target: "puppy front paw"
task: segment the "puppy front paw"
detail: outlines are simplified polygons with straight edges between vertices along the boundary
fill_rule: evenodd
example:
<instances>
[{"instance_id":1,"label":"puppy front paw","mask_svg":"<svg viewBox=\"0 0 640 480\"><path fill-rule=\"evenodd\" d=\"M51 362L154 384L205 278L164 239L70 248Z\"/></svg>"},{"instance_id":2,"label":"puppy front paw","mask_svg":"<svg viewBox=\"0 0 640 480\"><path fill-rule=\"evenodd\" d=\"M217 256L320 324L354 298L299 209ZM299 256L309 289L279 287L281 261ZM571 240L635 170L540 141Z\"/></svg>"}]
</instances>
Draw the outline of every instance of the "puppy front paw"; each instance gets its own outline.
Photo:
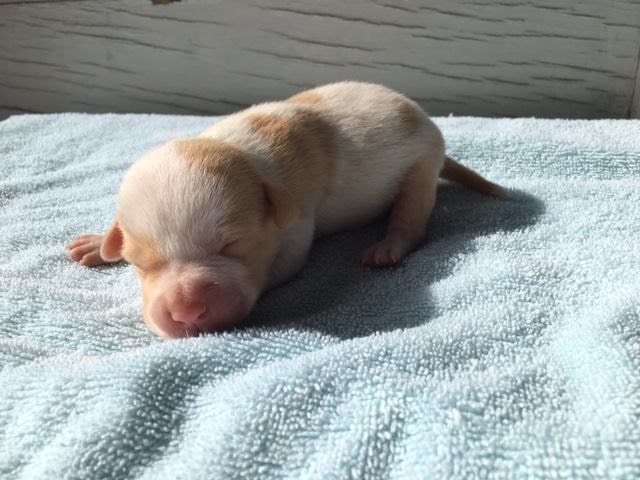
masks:
<instances>
[{"instance_id":1,"label":"puppy front paw","mask_svg":"<svg viewBox=\"0 0 640 480\"><path fill-rule=\"evenodd\" d=\"M373 268L388 267L396 265L401 259L407 251L408 247L403 239L392 237L388 237L383 240L366 249L361 255L360 260L362 264Z\"/></svg>"},{"instance_id":2,"label":"puppy front paw","mask_svg":"<svg viewBox=\"0 0 640 480\"><path fill-rule=\"evenodd\" d=\"M77 236L71 243L67 244L68 255L71 259L79 263L84 266L90 267L94 267L109 263L102 258L100 254L100 250L104 236L105 235L88 234Z\"/></svg>"}]
</instances>

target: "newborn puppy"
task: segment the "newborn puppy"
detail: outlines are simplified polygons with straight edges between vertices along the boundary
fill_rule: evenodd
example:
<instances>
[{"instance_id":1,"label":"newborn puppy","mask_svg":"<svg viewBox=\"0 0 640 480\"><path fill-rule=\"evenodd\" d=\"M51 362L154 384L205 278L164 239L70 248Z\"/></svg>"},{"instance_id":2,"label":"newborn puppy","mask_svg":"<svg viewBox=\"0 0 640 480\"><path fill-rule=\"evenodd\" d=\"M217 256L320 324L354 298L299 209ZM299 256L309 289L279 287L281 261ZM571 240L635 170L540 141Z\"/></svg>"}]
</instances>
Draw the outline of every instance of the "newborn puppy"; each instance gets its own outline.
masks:
<instances>
[{"instance_id":1,"label":"newborn puppy","mask_svg":"<svg viewBox=\"0 0 640 480\"><path fill-rule=\"evenodd\" d=\"M183 337L230 327L248 314L261 292L293 276L304 264L314 236L366 224L392 206L386 237L362 253L361 263L375 268L394 265L424 238L428 218L435 203L437 180L441 176L497 198L505 196L505 190L446 157L442 134L416 103L389 89L375 84L342 82L303 92L285 101L260 104L224 118L197 137L172 141L140 157L126 173L120 189L115 221L105 235L82 235L68 245L70 258L89 267L122 260L130 262L141 279L144 320L155 332L166 337Z\"/></svg>"}]
</instances>

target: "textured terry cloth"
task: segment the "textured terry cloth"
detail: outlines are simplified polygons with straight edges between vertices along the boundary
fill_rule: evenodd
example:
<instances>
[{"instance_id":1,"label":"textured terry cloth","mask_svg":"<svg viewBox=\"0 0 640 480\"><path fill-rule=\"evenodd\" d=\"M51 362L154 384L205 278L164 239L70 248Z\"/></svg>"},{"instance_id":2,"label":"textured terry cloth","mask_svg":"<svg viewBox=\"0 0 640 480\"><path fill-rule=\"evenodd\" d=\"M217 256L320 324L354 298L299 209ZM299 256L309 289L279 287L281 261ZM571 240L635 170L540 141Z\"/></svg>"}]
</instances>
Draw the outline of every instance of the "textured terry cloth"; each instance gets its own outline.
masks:
<instances>
[{"instance_id":1,"label":"textured terry cloth","mask_svg":"<svg viewBox=\"0 0 640 480\"><path fill-rule=\"evenodd\" d=\"M197 134L214 120L210 117L64 114L14 117L0 123L0 478L290 479L587 478L618 479L640 477L640 122L459 118L438 118L452 156L512 190L512 200L500 202L451 185L441 185L425 244L395 269L372 271L357 265L358 253L384 234L384 222L318 240L303 271L289 283L265 295L241 329L173 342L157 338L142 325L137 278L127 265L89 270L66 259L64 245L78 233L104 231L112 219L118 184L127 166L142 152L169 139Z\"/></svg>"}]
</instances>

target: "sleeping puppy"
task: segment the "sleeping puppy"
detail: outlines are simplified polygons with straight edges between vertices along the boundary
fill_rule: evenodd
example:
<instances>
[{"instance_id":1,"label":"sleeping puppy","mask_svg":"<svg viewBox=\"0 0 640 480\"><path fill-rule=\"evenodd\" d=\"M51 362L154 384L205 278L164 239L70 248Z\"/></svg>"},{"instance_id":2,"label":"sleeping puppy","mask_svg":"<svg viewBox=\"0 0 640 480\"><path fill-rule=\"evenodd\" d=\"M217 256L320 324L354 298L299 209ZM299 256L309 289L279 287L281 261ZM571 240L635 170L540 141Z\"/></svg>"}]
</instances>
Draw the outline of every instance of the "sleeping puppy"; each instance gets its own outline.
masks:
<instances>
[{"instance_id":1,"label":"sleeping puppy","mask_svg":"<svg viewBox=\"0 0 640 480\"><path fill-rule=\"evenodd\" d=\"M131 264L141 279L144 321L158 334L172 338L229 328L248 314L261 293L294 275L304 264L314 236L366 224L392 206L386 237L362 252L361 263L371 267L393 266L424 238L428 218L435 202L439 175L489 195L504 197L506 191L445 156L443 135L416 103L389 89L375 84L344 82L312 89L283 101L256 105L225 118L194 138L174 140L140 157L128 171L121 185L115 221L105 235L82 235L69 244L69 256L87 267L125 260Z\"/></svg>"}]
</instances>

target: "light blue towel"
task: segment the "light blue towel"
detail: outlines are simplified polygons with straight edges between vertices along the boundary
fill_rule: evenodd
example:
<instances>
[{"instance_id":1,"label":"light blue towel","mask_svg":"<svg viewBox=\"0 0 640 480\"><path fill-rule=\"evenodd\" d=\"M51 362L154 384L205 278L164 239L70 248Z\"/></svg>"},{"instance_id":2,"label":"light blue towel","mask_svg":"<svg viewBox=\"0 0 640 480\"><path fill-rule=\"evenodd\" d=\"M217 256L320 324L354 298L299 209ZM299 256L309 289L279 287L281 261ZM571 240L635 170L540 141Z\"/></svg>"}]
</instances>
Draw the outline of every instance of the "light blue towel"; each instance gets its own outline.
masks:
<instances>
[{"instance_id":1,"label":"light blue towel","mask_svg":"<svg viewBox=\"0 0 640 480\"><path fill-rule=\"evenodd\" d=\"M66 114L14 117L0 124L0 478L290 479L587 478L620 479L640 476L640 121L577 121L518 119L438 118L453 157L513 190L511 201L497 201L447 184L441 187L425 245L394 270L370 271L357 265L358 252L383 235L384 223L318 241L306 267L293 281L265 295L242 329L174 342L157 339L140 321L137 277L127 265L90 271L66 259L64 245L78 233L102 231L111 223L118 184L126 168L142 152L169 139L200 133L213 119L200 117Z\"/></svg>"}]
</instances>

